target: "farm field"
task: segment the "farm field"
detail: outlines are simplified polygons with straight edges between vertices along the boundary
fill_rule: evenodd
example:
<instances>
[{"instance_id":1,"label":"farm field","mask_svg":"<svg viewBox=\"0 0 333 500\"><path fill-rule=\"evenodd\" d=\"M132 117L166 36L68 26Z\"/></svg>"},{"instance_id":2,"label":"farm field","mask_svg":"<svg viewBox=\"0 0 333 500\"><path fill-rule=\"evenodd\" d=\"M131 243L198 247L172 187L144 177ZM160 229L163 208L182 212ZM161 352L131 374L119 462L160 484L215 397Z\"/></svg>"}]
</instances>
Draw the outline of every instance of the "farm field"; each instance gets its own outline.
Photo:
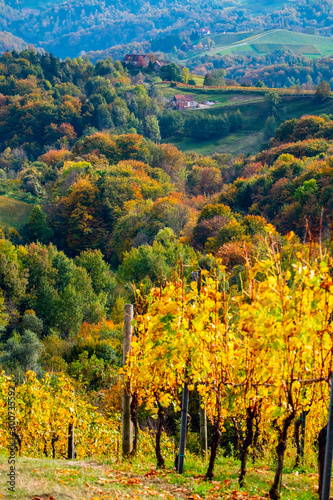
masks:
<instances>
[{"instance_id":1,"label":"farm field","mask_svg":"<svg viewBox=\"0 0 333 500\"><path fill-rule=\"evenodd\" d=\"M239 33L225 33L213 35L210 38L214 41L216 45L225 45L239 42L248 36L254 35L254 33L248 32L243 32ZM262 33L263 32L258 32L258 34Z\"/></svg>"},{"instance_id":2,"label":"farm field","mask_svg":"<svg viewBox=\"0 0 333 500\"><path fill-rule=\"evenodd\" d=\"M264 32L252 33L247 32L232 34L217 34L210 37L216 45L210 49L202 51L192 51L188 53L185 60L189 60L196 56L219 54L221 55L245 53L262 54L270 53L276 50L284 51L289 50L295 53L300 53L312 57L318 57L327 56L333 54L333 38L308 34L282 29L277 29Z\"/></svg>"},{"instance_id":3,"label":"farm field","mask_svg":"<svg viewBox=\"0 0 333 500\"><path fill-rule=\"evenodd\" d=\"M193 151L199 154L210 155L215 153L248 154L256 154L266 142L264 134L265 122L270 113L268 105L262 95L234 92L227 93L206 89L176 89L161 85L163 94L170 99L177 93L192 93L199 102L209 100L219 103L208 109L198 109L183 111L184 114L200 114L207 113L216 115L238 110L242 112L244 120L243 130L218 139L200 141L184 138L180 140L168 138L163 142L172 142L183 152ZM299 118L304 115L310 114L319 115L323 113L333 114L333 98L319 105L313 97L295 96L284 96L277 107L277 123L293 118Z\"/></svg>"},{"instance_id":4,"label":"farm field","mask_svg":"<svg viewBox=\"0 0 333 500\"><path fill-rule=\"evenodd\" d=\"M157 470L154 461L148 458L143 462L136 460L129 464L94 461L96 460L78 461L22 458L17 460L17 480L15 496L7 495L5 486L7 466L5 459L1 460L0 471L0 498L6 500L13 498L17 500L39 499L46 500L51 498L55 500L69 499L92 500L112 499L155 500L163 498L167 500L211 500L215 499L234 500L264 500L273 478L273 468L260 462L249 467L246 486L241 491L238 486L237 473L240 464L232 458L218 458L216 466L216 474L212 482L204 481L204 463L191 456L188 460L183 476L176 474L170 462L164 470ZM288 468L283 478L283 492L289 500L315 500L317 476L315 468L310 465L302 471Z\"/></svg>"},{"instance_id":5,"label":"farm field","mask_svg":"<svg viewBox=\"0 0 333 500\"><path fill-rule=\"evenodd\" d=\"M197 86L203 86L204 78L203 76L199 75L193 75L192 77L195 81Z\"/></svg>"},{"instance_id":6,"label":"farm field","mask_svg":"<svg viewBox=\"0 0 333 500\"><path fill-rule=\"evenodd\" d=\"M28 203L3 196L0 196L0 224L6 225L12 227L16 229L20 229L26 221L34 205Z\"/></svg>"},{"instance_id":7,"label":"farm field","mask_svg":"<svg viewBox=\"0 0 333 500\"><path fill-rule=\"evenodd\" d=\"M200 103L206 101L206 100L213 101L221 105L230 105L237 102L251 102L254 100L264 100L264 94L271 89L261 90L263 89L254 89L254 91L249 91L238 88L236 90L225 87L216 89L207 87L184 87L180 85L178 87L174 88L167 84L163 84L159 85L159 89L164 97L170 99L177 94L190 94L195 96L196 101Z\"/></svg>"},{"instance_id":8,"label":"farm field","mask_svg":"<svg viewBox=\"0 0 333 500\"><path fill-rule=\"evenodd\" d=\"M176 145L178 149L184 152L192 151L205 156L209 156L215 153L229 153L234 155L239 154L256 154L258 151L258 146L264 143L264 134L261 132L248 133L243 131L244 132L235 133L219 139L206 141L199 141L188 138L180 140L173 140L172 143ZM165 140L166 143L171 141Z\"/></svg>"}]
</instances>

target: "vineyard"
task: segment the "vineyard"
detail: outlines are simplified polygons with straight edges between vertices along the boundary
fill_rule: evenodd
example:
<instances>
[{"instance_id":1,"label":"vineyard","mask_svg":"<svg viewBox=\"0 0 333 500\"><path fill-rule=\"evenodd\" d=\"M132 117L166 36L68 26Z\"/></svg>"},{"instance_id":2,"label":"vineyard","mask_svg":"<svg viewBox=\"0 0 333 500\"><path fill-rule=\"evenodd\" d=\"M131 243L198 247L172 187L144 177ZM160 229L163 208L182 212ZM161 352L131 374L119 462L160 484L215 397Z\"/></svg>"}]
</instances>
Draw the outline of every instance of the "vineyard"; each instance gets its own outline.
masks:
<instances>
[{"instance_id":1,"label":"vineyard","mask_svg":"<svg viewBox=\"0 0 333 500\"><path fill-rule=\"evenodd\" d=\"M309 259L306 253L291 248L283 258L278 247L278 242L272 239L266 258L252 265L248 261L246 274L230 278L222 265L201 271L201 279L186 287L184 280L175 281L163 289L153 289L147 301L147 311L136 319L137 333L125 371L134 396L157 414L162 426L166 409L172 404L179 406L179 396L185 380L190 390L198 392L212 426L212 439L210 460L206 475L207 479L212 479L219 440L227 419L236 419L241 422L244 435L240 451L241 468L239 478L240 485L244 484L248 451L252 447L263 450L267 445L276 446L277 458L276 473L269 498L278 499L288 432L293 422L306 417L307 425L306 442L308 447L313 446L327 416L329 380L333 356L332 327L329 320L333 311L331 267L331 257L319 255ZM157 446L157 459L160 466L164 463ZM296 463L302 458L297 454Z\"/></svg>"},{"instance_id":2,"label":"vineyard","mask_svg":"<svg viewBox=\"0 0 333 500\"><path fill-rule=\"evenodd\" d=\"M273 52L277 50L280 51L290 51L307 55L320 55L321 53L316 46L312 45L287 44L277 43L256 43L251 46L260 53L264 53Z\"/></svg>"},{"instance_id":3,"label":"vineyard","mask_svg":"<svg viewBox=\"0 0 333 500\"><path fill-rule=\"evenodd\" d=\"M211 37L215 45L208 50L202 51L199 53L208 55L219 54L223 55L230 54L247 54L255 56L255 54L268 54L276 50L283 51L289 51L306 55L319 57L333 54L333 44L332 37L314 35L283 29L275 29L264 32L254 33L230 33L214 35ZM194 53L188 53L187 61L194 57Z\"/></svg>"},{"instance_id":4,"label":"vineyard","mask_svg":"<svg viewBox=\"0 0 333 500\"><path fill-rule=\"evenodd\" d=\"M26 372L25 379L22 384L16 386L15 394L16 408L16 421L15 438L17 442L18 456L23 457L63 459L68 458L68 446L69 428L75 429L75 456L81 459L94 458L119 460L121 452L121 414L115 410L110 414L104 415L95 407L88 403L83 396L75 393L75 388L72 381L66 376L53 377L49 374L39 381L34 371ZM2 372L0 380L0 421L5 424L1 426L0 435L1 450L6 449L10 443L10 436L6 425L7 417L7 404L9 391L13 384L11 378L6 376ZM140 438L140 451L137 457L143 457L152 453L154 448L152 438L147 432L142 432ZM172 442L164 436L162 446L164 452L169 459L172 454Z\"/></svg>"},{"instance_id":5,"label":"vineyard","mask_svg":"<svg viewBox=\"0 0 333 500\"><path fill-rule=\"evenodd\" d=\"M234 449L240 465L238 480L241 488L247 484L248 460L262 462L266 456L274 456L275 474L269 489L269 498L280 499L284 462L289 455L294 457L296 470L304 464L304 457L315 455L319 443L319 492L321 488L323 460L323 434L327 420L330 375L333 361L333 290L331 250L314 243L302 246L291 232L283 244L272 226L266 226L266 241L257 259L247 257L244 270L230 274L220 261L206 259L198 273L186 276L182 268L166 286L152 288L147 297L140 286L136 291L136 310L131 347L122 371L128 396L132 399L130 411L134 434L129 457L151 456L155 450L158 469L163 469L175 455L176 462L180 459L174 441L163 432L167 418L179 412L186 387L209 422L210 448L206 479L213 480L219 456L219 443L231 425L237 429L238 439ZM75 429L75 445L78 458L98 458L118 462L121 456L121 415L114 410L103 415L86 401L66 376L54 377L48 374L40 381L33 372L27 372L24 382L16 387L16 423L15 436L19 456L65 458L71 429ZM0 419L5 423L9 390L13 383L11 378L1 374ZM143 411L157 421L155 427L148 430L140 429L138 415ZM1 447L5 448L10 444L7 427L2 424L0 434Z\"/></svg>"},{"instance_id":6,"label":"vineyard","mask_svg":"<svg viewBox=\"0 0 333 500\"><path fill-rule=\"evenodd\" d=\"M259 38L267 43L293 44L318 45L326 44L327 45L333 45L332 38L315 35L311 35L304 33L295 32L295 31L279 29L280 30L272 30L268 32L261 36L257 36L251 37L251 41Z\"/></svg>"},{"instance_id":7,"label":"vineyard","mask_svg":"<svg viewBox=\"0 0 333 500\"><path fill-rule=\"evenodd\" d=\"M330 2L266 0L224 0L205 4L180 0L174 6L150 0L122 3L51 0L0 0L0 51L0 221L0 500L333 500L333 246L333 6Z\"/></svg>"}]
</instances>

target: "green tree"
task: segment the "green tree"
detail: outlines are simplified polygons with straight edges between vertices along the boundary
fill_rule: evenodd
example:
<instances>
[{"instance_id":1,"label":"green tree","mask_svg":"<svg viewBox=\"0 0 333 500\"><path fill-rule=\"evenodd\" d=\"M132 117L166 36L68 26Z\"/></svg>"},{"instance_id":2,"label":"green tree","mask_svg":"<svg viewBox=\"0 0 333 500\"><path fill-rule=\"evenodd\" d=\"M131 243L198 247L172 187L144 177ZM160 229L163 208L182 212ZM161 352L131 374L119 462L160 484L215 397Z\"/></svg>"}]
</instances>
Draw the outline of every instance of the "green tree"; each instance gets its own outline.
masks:
<instances>
[{"instance_id":1,"label":"green tree","mask_svg":"<svg viewBox=\"0 0 333 500\"><path fill-rule=\"evenodd\" d=\"M106 293L111 293L115 286L115 280L112 272L109 265L106 263L100 250L88 250L81 253L79 256L75 258L75 264L79 267L86 269L92 281L92 284L94 291L97 295L103 292Z\"/></svg>"},{"instance_id":2,"label":"green tree","mask_svg":"<svg viewBox=\"0 0 333 500\"><path fill-rule=\"evenodd\" d=\"M21 329L23 332L28 330L39 335L41 335L41 334L43 330L43 321L36 316L34 312L35 311L26 311L22 318Z\"/></svg>"},{"instance_id":3,"label":"green tree","mask_svg":"<svg viewBox=\"0 0 333 500\"><path fill-rule=\"evenodd\" d=\"M243 115L239 109L234 113L231 113L228 117L229 119L230 129L231 133L232 131L236 131L242 129L244 121Z\"/></svg>"},{"instance_id":4,"label":"green tree","mask_svg":"<svg viewBox=\"0 0 333 500\"><path fill-rule=\"evenodd\" d=\"M176 137L181 136L184 132L184 118L182 113L175 111L171 111L163 114L159 119L160 133L163 138L172 137Z\"/></svg>"},{"instance_id":5,"label":"green tree","mask_svg":"<svg viewBox=\"0 0 333 500\"><path fill-rule=\"evenodd\" d=\"M161 141L161 135L158 121L156 117L157 116L148 116L145 121L146 134L153 142L158 143Z\"/></svg>"},{"instance_id":6,"label":"green tree","mask_svg":"<svg viewBox=\"0 0 333 500\"><path fill-rule=\"evenodd\" d=\"M101 103L97 108L95 114L97 127L99 130L108 129L112 128L113 124L112 118L107 105L106 103ZM117 115L117 119L120 120L120 110ZM118 108L121 109L123 108Z\"/></svg>"},{"instance_id":7,"label":"green tree","mask_svg":"<svg viewBox=\"0 0 333 500\"><path fill-rule=\"evenodd\" d=\"M28 370L32 370L40 376L42 375L42 370L39 361L40 356L43 350L43 345L35 333L29 330L25 330L22 335L15 333L4 343L2 354L0 358L0 362L8 373L14 375L17 381L22 380L23 376Z\"/></svg>"},{"instance_id":8,"label":"green tree","mask_svg":"<svg viewBox=\"0 0 333 500\"><path fill-rule=\"evenodd\" d=\"M88 250L84 252L81 252L80 256L75 258L75 264L79 267L84 268L87 272L91 280L94 293L99 297L106 301L106 307L109 309L113 303L116 286L117 286L115 277L108 264L104 261L102 253L98 250Z\"/></svg>"},{"instance_id":9,"label":"green tree","mask_svg":"<svg viewBox=\"0 0 333 500\"><path fill-rule=\"evenodd\" d=\"M8 321L8 316L5 311L4 299L1 289L0 292L0 333L4 330L7 325Z\"/></svg>"},{"instance_id":10,"label":"green tree","mask_svg":"<svg viewBox=\"0 0 333 500\"><path fill-rule=\"evenodd\" d=\"M270 139L273 136L277 126L276 120L274 116L273 115L268 117L265 123L264 131L265 137L266 139Z\"/></svg>"},{"instance_id":11,"label":"green tree","mask_svg":"<svg viewBox=\"0 0 333 500\"><path fill-rule=\"evenodd\" d=\"M148 245L143 245L138 248L134 248L129 252L125 252L123 262L118 271L119 278L124 281L133 281L138 285L142 281L148 286L147 290L152 283L157 284L171 278L173 269L181 262L188 267L195 266L196 259L196 255L193 249L187 245L180 244L171 228L164 228L159 231L152 246Z\"/></svg>"},{"instance_id":12,"label":"green tree","mask_svg":"<svg viewBox=\"0 0 333 500\"><path fill-rule=\"evenodd\" d=\"M130 116L130 114L129 110L125 101L119 97L117 97L112 104L112 119L116 127L117 126L125 125Z\"/></svg>"},{"instance_id":13,"label":"green tree","mask_svg":"<svg viewBox=\"0 0 333 500\"><path fill-rule=\"evenodd\" d=\"M309 180L304 182L302 186L298 187L295 192L294 197L298 202L304 203L312 196L316 195L319 189L317 183L315 179L311 179Z\"/></svg>"},{"instance_id":14,"label":"green tree","mask_svg":"<svg viewBox=\"0 0 333 500\"><path fill-rule=\"evenodd\" d=\"M97 75L104 76L112 73L115 69L112 58L111 57L107 57L106 59L101 60L96 63L95 68L95 72Z\"/></svg>"},{"instance_id":15,"label":"green tree","mask_svg":"<svg viewBox=\"0 0 333 500\"><path fill-rule=\"evenodd\" d=\"M189 81L190 72L188 68L186 67L184 67L182 71L182 74L183 82L187 84Z\"/></svg>"},{"instance_id":16,"label":"green tree","mask_svg":"<svg viewBox=\"0 0 333 500\"><path fill-rule=\"evenodd\" d=\"M281 98L277 92L267 92L265 95L265 100L269 107L270 112L273 113L277 110L276 109L277 105L281 102Z\"/></svg>"},{"instance_id":17,"label":"green tree","mask_svg":"<svg viewBox=\"0 0 333 500\"><path fill-rule=\"evenodd\" d=\"M210 72L207 73L204 80L204 85L207 86L220 86L224 84L224 80L226 75L226 73L225 69L215 69Z\"/></svg>"},{"instance_id":18,"label":"green tree","mask_svg":"<svg viewBox=\"0 0 333 500\"><path fill-rule=\"evenodd\" d=\"M180 67L176 64L174 63L173 63L162 66L160 72L161 78L166 81L169 81L182 82L182 71Z\"/></svg>"},{"instance_id":19,"label":"green tree","mask_svg":"<svg viewBox=\"0 0 333 500\"><path fill-rule=\"evenodd\" d=\"M79 355L79 359L70 363L68 367L68 372L70 376L80 381L87 389L92 390L97 390L104 386L106 381L106 371L105 362L103 359L99 359L96 354L92 354L89 358L89 354L86 350Z\"/></svg>"},{"instance_id":20,"label":"green tree","mask_svg":"<svg viewBox=\"0 0 333 500\"><path fill-rule=\"evenodd\" d=\"M10 314L15 315L15 306L18 307L26 292L27 279L26 278L27 273L23 266L17 260L16 256L11 257L11 256L4 253L5 249L1 249L0 256L0 281L1 293L3 293L6 303L11 303Z\"/></svg>"},{"instance_id":21,"label":"green tree","mask_svg":"<svg viewBox=\"0 0 333 500\"><path fill-rule=\"evenodd\" d=\"M39 205L36 205L32 210L30 214L28 222L26 226L26 240L29 242L38 241L43 244L49 243L52 237L53 233L52 229L50 228L46 218L46 216Z\"/></svg>"},{"instance_id":22,"label":"green tree","mask_svg":"<svg viewBox=\"0 0 333 500\"><path fill-rule=\"evenodd\" d=\"M330 96L331 92L331 88L330 84L326 81L324 80L317 86L316 91L316 97L319 102L323 102Z\"/></svg>"}]
</instances>

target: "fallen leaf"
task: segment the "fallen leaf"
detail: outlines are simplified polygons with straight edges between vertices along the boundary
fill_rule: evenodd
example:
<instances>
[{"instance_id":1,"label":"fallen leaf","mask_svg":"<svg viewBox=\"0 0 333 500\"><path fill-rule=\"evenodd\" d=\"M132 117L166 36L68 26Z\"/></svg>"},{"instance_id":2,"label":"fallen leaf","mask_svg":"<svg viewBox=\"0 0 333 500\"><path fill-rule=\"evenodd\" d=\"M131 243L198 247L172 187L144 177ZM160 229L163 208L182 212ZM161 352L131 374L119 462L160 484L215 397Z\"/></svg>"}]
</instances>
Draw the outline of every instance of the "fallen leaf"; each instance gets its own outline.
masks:
<instances>
[{"instance_id":1,"label":"fallen leaf","mask_svg":"<svg viewBox=\"0 0 333 500\"><path fill-rule=\"evenodd\" d=\"M123 484L130 485L139 484L143 484L141 480L137 478L127 478L129 479L124 479L119 481Z\"/></svg>"},{"instance_id":2,"label":"fallen leaf","mask_svg":"<svg viewBox=\"0 0 333 500\"><path fill-rule=\"evenodd\" d=\"M144 474L144 476L148 478L150 477L157 476L158 474L158 472L156 470L152 469L150 471Z\"/></svg>"}]
</instances>

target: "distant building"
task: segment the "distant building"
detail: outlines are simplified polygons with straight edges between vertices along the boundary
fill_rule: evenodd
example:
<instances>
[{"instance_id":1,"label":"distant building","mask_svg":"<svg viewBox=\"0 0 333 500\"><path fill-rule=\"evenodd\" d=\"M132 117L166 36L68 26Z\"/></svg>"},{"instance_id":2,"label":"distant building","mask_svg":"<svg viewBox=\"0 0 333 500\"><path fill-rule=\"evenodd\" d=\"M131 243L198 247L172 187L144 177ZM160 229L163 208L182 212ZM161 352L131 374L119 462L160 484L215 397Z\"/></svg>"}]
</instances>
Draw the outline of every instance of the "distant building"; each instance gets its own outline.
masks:
<instances>
[{"instance_id":1,"label":"distant building","mask_svg":"<svg viewBox=\"0 0 333 500\"><path fill-rule=\"evenodd\" d=\"M185 52L189 50L194 50L195 48L196 47L192 44L188 44L185 42L183 42L181 46L179 48L180 50Z\"/></svg>"},{"instance_id":2,"label":"distant building","mask_svg":"<svg viewBox=\"0 0 333 500\"><path fill-rule=\"evenodd\" d=\"M198 104L194 99L193 96L188 94L189 95L175 95L173 99L174 105L175 108L180 110L184 109L195 108L199 105Z\"/></svg>"},{"instance_id":3,"label":"distant building","mask_svg":"<svg viewBox=\"0 0 333 500\"><path fill-rule=\"evenodd\" d=\"M126 54L123 60L123 64L127 66L133 66L137 68L145 68L149 65L150 59L147 55L143 54Z\"/></svg>"},{"instance_id":4,"label":"distant building","mask_svg":"<svg viewBox=\"0 0 333 500\"><path fill-rule=\"evenodd\" d=\"M198 32L200 35L204 36L208 36L210 33L211 35L211 33L210 29L205 27L206 28L200 28Z\"/></svg>"},{"instance_id":5,"label":"distant building","mask_svg":"<svg viewBox=\"0 0 333 500\"><path fill-rule=\"evenodd\" d=\"M160 70L162 66L162 64L158 61L156 60L153 64L154 70L156 71L160 71Z\"/></svg>"},{"instance_id":6,"label":"distant building","mask_svg":"<svg viewBox=\"0 0 333 500\"><path fill-rule=\"evenodd\" d=\"M154 54L126 54L123 60L123 65L138 68L147 68L150 62L152 64L155 71L159 71L164 63L159 62L155 57Z\"/></svg>"}]
</instances>

